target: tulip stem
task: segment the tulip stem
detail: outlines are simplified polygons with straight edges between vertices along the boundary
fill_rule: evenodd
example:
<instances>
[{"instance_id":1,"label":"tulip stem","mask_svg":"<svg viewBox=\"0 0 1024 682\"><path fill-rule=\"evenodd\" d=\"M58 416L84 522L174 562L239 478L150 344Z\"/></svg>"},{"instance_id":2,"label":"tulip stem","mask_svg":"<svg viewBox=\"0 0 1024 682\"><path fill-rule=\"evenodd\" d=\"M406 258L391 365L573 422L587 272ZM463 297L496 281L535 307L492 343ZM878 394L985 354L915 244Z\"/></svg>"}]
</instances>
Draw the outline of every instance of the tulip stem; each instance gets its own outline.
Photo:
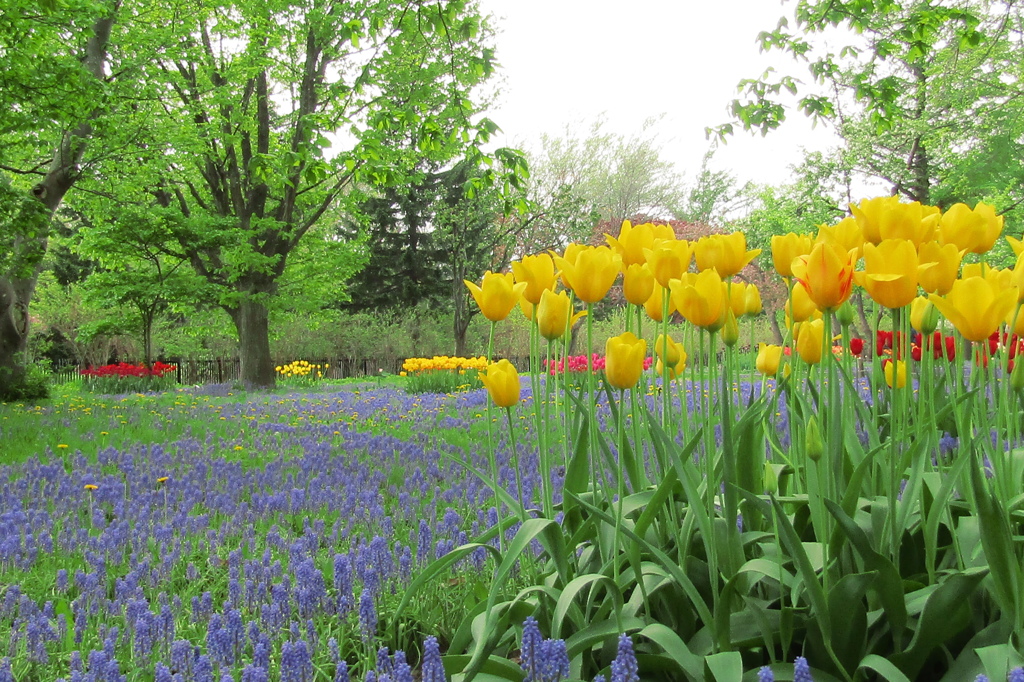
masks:
<instances>
[{"instance_id":1,"label":"tulip stem","mask_svg":"<svg viewBox=\"0 0 1024 682\"><path fill-rule=\"evenodd\" d=\"M524 499L520 466L518 466L518 457L517 444L514 425L512 419L512 407L505 408L509 431L511 452L510 461L515 474L519 504L519 513L521 522L525 523L527 519L526 500Z\"/></svg>"},{"instance_id":2,"label":"tulip stem","mask_svg":"<svg viewBox=\"0 0 1024 682\"><path fill-rule=\"evenodd\" d=\"M493 401L488 390L487 397L487 425L488 447L493 485L494 504L500 520L501 516L501 502L497 491L500 485L499 478L499 472L493 434ZM496 323L491 320L489 331L486 363L492 362L494 339ZM499 552L503 551L503 534L500 529L497 535Z\"/></svg>"}]
</instances>

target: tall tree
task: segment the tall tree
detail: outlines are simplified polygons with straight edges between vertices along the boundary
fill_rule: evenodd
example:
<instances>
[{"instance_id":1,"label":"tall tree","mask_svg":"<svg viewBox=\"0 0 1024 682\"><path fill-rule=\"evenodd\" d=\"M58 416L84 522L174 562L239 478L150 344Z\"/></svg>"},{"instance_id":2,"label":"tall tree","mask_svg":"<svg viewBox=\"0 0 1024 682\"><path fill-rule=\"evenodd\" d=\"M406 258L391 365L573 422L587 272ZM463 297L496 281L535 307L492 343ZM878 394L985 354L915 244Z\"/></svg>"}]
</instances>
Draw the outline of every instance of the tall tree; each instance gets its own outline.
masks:
<instances>
[{"instance_id":1,"label":"tall tree","mask_svg":"<svg viewBox=\"0 0 1024 682\"><path fill-rule=\"evenodd\" d=\"M70 1L58 4L14 0L6 3L0 27L0 54L5 59L0 81L0 169L8 176L0 178L0 396L19 383L24 375L24 355L29 335L29 308L47 246L51 218L73 185L80 180L88 142L99 120L106 114L102 105L111 82L107 72L109 43L120 1Z\"/></svg>"},{"instance_id":2,"label":"tall tree","mask_svg":"<svg viewBox=\"0 0 1024 682\"><path fill-rule=\"evenodd\" d=\"M989 148L1021 114L1022 9L1015 3L991 3L974 0L938 3L918 0L799 0L794 6L793 24L784 16L776 29L759 34L761 48L781 50L807 63L813 84L803 84L793 77L767 74L740 82L742 97L731 104L735 120L715 129L723 137L738 127L766 133L778 127L786 117L785 93L797 96L796 108L815 118L832 122L845 142L837 157L847 171L885 181L895 193L912 200L943 205L961 200L974 201L991 195L992 185L965 186L959 167L976 150ZM998 188L995 195L1008 195L1003 209L1024 198L1019 174ZM829 47L818 37L826 31L833 31ZM954 178L961 180L956 188L945 184ZM846 39L837 27L849 30Z\"/></svg>"},{"instance_id":3,"label":"tall tree","mask_svg":"<svg viewBox=\"0 0 1024 682\"><path fill-rule=\"evenodd\" d=\"M422 156L452 155L454 146L470 154L495 130L488 119L470 120L475 112L470 91L492 73L492 52L486 43L489 34L473 3L462 0L426 3L409 0L364 0L342 4L324 0L231 1L187 8L171 0L151 7L177 19L151 35L153 59L142 66L154 123L130 175L136 202L151 194L162 209L176 245L171 254L183 258L219 292L218 301L237 327L244 382L257 386L273 385L275 378L269 343L269 307L293 251L324 215L351 200L353 186L399 186L417 179L416 160ZM415 149L393 144L397 137L416 138ZM109 177L124 177L126 168L110 168Z\"/></svg>"}]
</instances>

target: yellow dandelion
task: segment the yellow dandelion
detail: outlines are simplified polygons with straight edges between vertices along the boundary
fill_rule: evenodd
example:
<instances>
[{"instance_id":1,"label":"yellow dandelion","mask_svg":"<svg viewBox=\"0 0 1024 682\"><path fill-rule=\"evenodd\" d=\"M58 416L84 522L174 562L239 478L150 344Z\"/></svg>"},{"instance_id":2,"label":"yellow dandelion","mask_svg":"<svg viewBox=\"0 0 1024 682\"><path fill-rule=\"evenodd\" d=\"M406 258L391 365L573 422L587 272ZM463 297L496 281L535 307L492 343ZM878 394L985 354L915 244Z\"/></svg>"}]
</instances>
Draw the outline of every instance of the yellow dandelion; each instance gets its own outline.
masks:
<instances>
[{"instance_id":1,"label":"yellow dandelion","mask_svg":"<svg viewBox=\"0 0 1024 682\"><path fill-rule=\"evenodd\" d=\"M85 484L84 489L88 491L93 491L98 489L98 486L93 484Z\"/></svg>"}]
</instances>

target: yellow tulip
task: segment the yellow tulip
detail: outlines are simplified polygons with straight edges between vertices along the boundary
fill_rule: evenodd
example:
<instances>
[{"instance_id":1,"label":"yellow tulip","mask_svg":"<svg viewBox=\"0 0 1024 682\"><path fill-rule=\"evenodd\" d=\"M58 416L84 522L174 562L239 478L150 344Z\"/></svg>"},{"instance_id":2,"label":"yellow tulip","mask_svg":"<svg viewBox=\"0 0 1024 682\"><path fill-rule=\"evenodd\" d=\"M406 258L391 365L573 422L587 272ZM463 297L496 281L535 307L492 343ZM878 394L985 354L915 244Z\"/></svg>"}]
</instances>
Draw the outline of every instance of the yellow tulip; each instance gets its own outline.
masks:
<instances>
[{"instance_id":1,"label":"yellow tulip","mask_svg":"<svg viewBox=\"0 0 1024 682\"><path fill-rule=\"evenodd\" d=\"M971 277L955 281L950 291L945 297L932 294L928 298L967 340L974 342L984 341L996 330L1016 304L1018 293L1015 287L1000 289L998 285L987 279L980 277Z\"/></svg>"},{"instance_id":2,"label":"yellow tulip","mask_svg":"<svg viewBox=\"0 0 1024 682\"><path fill-rule=\"evenodd\" d=\"M525 300L534 305L539 304L543 290L553 290L557 281L552 258L549 254L543 253L525 257L519 262L513 262L511 266L516 282L523 283L527 285L522 294Z\"/></svg>"},{"instance_id":3,"label":"yellow tulip","mask_svg":"<svg viewBox=\"0 0 1024 682\"><path fill-rule=\"evenodd\" d=\"M675 365L668 367L668 380L673 381L684 373L686 365L686 355L684 354L681 360ZM660 358L656 363L655 369L657 376L662 377L664 376L664 366Z\"/></svg>"},{"instance_id":4,"label":"yellow tulip","mask_svg":"<svg viewBox=\"0 0 1024 682\"><path fill-rule=\"evenodd\" d=\"M642 265L634 263L627 267L623 274L623 295L629 303L635 305L643 305L650 297L655 287L655 280L650 268L646 263Z\"/></svg>"},{"instance_id":5,"label":"yellow tulip","mask_svg":"<svg viewBox=\"0 0 1024 682\"><path fill-rule=\"evenodd\" d=\"M570 299L566 292L562 291L557 294L550 290L544 290L540 303L537 309L537 322L540 335L549 341L561 338L586 312L582 311L573 315Z\"/></svg>"},{"instance_id":6,"label":"yellow tulip","mask_svg":"<svg viewBox=\"0 0 1024 682\"><path fill-rule=\"evenodd\" d=\"M734 281L727 283L727 290L729 297L729 305L734 314L738 317L742 316L746 310L746 291L747 285L741 281Z\"/></svg>"},{"instance_id":7,"label":"yellow tulip","mask_svg":"<svg viewBox=\"0 0 1024 682\"><path fill-rule=\"evenodd\" d=\"M698 240L694 248L694 254L698 270L715 269L723 279L736 275L749 263L761 253L761 249L747 250L745 235L738 231L727 235L713 235L702 237Z\"/></svg>"},{"instance_id":8,"label":"yellow tulip","mask_svg":"<svg viewBox=\"0 0 1024 682\"><path fill-rule=\"evenodd\" d=\"M851 205L850 208L864 235L865 241L876 244L886 239L908 239L916 245L933 239L940 216L938 208L923 205L919 202L901 203L896 195L865 200L858 205Z\"/></svg>"},{"instance_id":9,"label":"yellow tulip","mask_svg":"<svg viewBox=\"0 0 1024 682\"><path fill-rule=\"evenodd\" d=\"M757 371L766 376L774 376L777 374L783 352L782 346L778 345L768 345L764 343L760 343L758 353L756 357L755 364Z\"/></svg>"},{"instance_id":10,"label":"yellow tulip","mask_svg":"<svg viewBox=\"0 0 1024 682\"><path fill-rule=\"evenodd\" d=\"M650 318L656 322L662 322L662 309L663 299L668 296L668 315L671 316L676 310L675 304L671 296L667 290L661 286L655 286L651 295L644 304L645 311Z\"/></svg>"},{"instance_id":11,"label":"yellow tulip","mask_svg":"<svg viewBox=\"0 0 1024 682\"><path fill-rule=\"evenodd\" d=\"M578 252L574 261L570 262L568 259L556 257L555 262L562 272L563 278L567 281L578 299L586 303L597 303L605 297L616 279L621 268L621 257L607 246L586 247Z\"/></svg>"},{"instance_id":12,"label":"yellow tulip","mask_svg":"<svg viewBox=\"0 0 1024 682\"><path fill-rule=\"evenodd\" d=\"M643 250L653 248L655 236L653 226L649 223L633 226L630 221L626 220L621 225L618 238L605 234L606 243L613 249L620 254L625 268L634 264L642 264L647 261Z\"/></svg>"},{"instance_id":13,"label":"yellow tulip","mask_svg":"<svg viewBox=\"0 0 1024 682\"><path fill-rule=\"evenodd\" d=\"M1003 228L1004 218L996 215L994 206L979 202L973 210L963 203L954 204L941 216L939 232L940 239L945 244L954 244L958 250L981 254L991 249Z\"/></svg>"},{"instance_id":14,"label":"yellow tulip","mask_svg":"<svg viewBox=\"0 0 1024 682\"><path fill-rule=\"evenodd\" d=\"M514 366L507 359L503 359L488 365L485 372L479 373L479 378L487 390L491 398L498 407L509 408L519 402L520 392L520 384L518 374Z\"/></svg>"},{"instance_id":15,"label":"yellow tulip","mask_svg":"<svg viewBox=\"0 0 1024 682\"><path fill-rule=\"evenodd\" d=\"M618 336L607 339L605 352L606 356L605 373L610 384L616 388L623 389L635 387L643 372L644 361L646 357L646 341L638 338L629 331Z\"/></svg>"},{"instance_id":16,"label":"yellow tulip","mask_svg":"<svg viewBox=\"0 0 1024 682\"><path fill-rule=\"evenodd\" d=\"M911 304L910 320L912 328L921 333L927 335L933 333L937 327L938 321L938 310L928 298L920 296L914 299Z\"/></svg>"},{"instance_id":17,"label":"yellow tulip","mask_svg":"<svg viewBox=\"0 0 1024 682\"><path fill-rule=\"evenodd\" d=\"M793 286L791 300L787 300L784 306L785 311L788 317L794 322L801 322L811 318L820 312L815 304L811 299L804 285L798 282Z\"/></svg>"},{"instance_id":18,"label":"yellow tulip","mask_svg":"<svg viewBox=\"0 0 1024 682\"><path fill-rule=\"evenodd\" d=\"M831 243L848 252L854 252L854 261L859 260L863 252L865 241L862 229L854 217L848 216L833 226L819 225L815 243L824 242Z\"/></svg>"},{"instance_id":19,"label":"yellow tulip","mask_svg":"<svg viewBox=\"0 0 1024 682\"><path fill-rule=\"evenodd\" d=\"M859 285L863 287L876 302L885 307L893 309L908 305L917 295L918 254L913 243L904 239L885 239L877 245L869 244L865 246L864 256L865 262L865 270L854 274L855 279Z\"/></svg>"},{"instance_id":20,"label":"yellow tulip","mask_svg":"<svg viewBox=\"0 0 1024 682\"><path fill-rule=\"evenodd\" d=\"M751 316L759 315L763 311L763 306L760 292L757 286L753 284L748 284L746 288L744 304L744 314Z\"/></svg>"},{"instance_id":21,"label":"yellow tulip","mask_svg":"<svg viewBox=\"0 0 1024 682\"><path fill-rule=\"evenodd\" d=\"M784 235L776 235L771 237L771 245L773 265L778 274L783 277L792 277L791 265L795 258L809 254L813 245L813 241L810 235L799 235L791 232Z\"/></svg>"},{"instance_id":22,"label":"yellow tulip","mask_svg":"<svg viewBox=\"0 0 1024 682\"><path fill-rule=\"evenodd\" d=\"M1011 247L1015 256L1019 257L1024 251L1024 241L1008 236L1004 237Z\"/></svg>"},{"instance_id":23,"label":"yellow tulip","mask_svg":"<svg viewBox=\"0 0 1024 682\"><path fill-rule=\"evenodd\" d=\"M672 280L671 285L672 297L676 307L683 316L693 324L713 332L718 331L725 323L726 311L729 307L724 283L718 273L713 269L707 269L695 276L689 285L680 280Z\"/></svg>"},{"instance_id":24,"label":"yellow tulip","mask_svg":"<svg viewBox=\"0 0 1024 682\"><path fill-rule=\"evenodd\" d=\"M1018 255L1015 266L1012 270L1008 280L1008 286L1017 286L1018 292L1018 303L1024 303L1024 255Z\"/></svg>"},{"instance_id":25,"label":"yellow tulip","mask_svg":"<svg viewBox=\"0 0 1024 682\"><path fill-rule=\"evenodd\" d=\"M561 258L570 263L575 263L576 259L580 252L590 247L586 245L577 243L570 243L565 249ZM572 289L566 274L564 271L559 271L559 277L562 284L566 289ZM559 255L552 251L551 254L557 266Z\"/></svg>"},{"instance_id":26,"label":"yellow tulip","mask_svg":"<svg viewBox=\"0 0 1024 682\"><path fill-rule=\"evenodd\" d=\"M884 374L886 383L890 388L894 388L894 382L896 388L901 388L905 387L907 379L907 370L905 361L887 361L884 366Z\"/></svg>"},{"instance_id":27,"label":"yellow tulip","mask_svg":"<svg viewBox=\"0 0 1024 682\"><path fill-rule=\"evenodd\" d=\"M927 292L942 295L948 293L957 276L963 254L954 243L942 245L935 241L930 241L919 245L919 264L918 277L921 288Z\"/></svg>"},{"instance_id":28,"label":"yellow tulip","mask_svg":"<svg viewBox=\"0 0 1024 682\"><path fill-rule=\"evenodd\" d=\"M805 287L810 298L822 312L834 311L848 299L852 291L854 262L851 253L830 242L818 242L807 256L801 256L794 260L792 266L793 276Z\"/></svg>"},{"instance_id":29,"label":"yellow tulip","mask_svg":"<svg viewBox=\"0 0 1024 682\"><path fill-rule=\"evenodd\" d=\"M518 302L527 283L515 283L512 273L493 273L489 271L484 274L481 287L467 280L463 281L477 302L483 316L494 323L505 319Z\"/></svg>"},{"instance_id":30,"label":"yellow tulip","mask_svg":"<svg viewBox=\"0 0 1024 682\"><path fill-rule=\"evenodd\" d=\"M645 249L644 253L656 281L663 287L668 288L671 280L680 278L688 270L693 252L693 246L690 242L683 240L661 240L655 242L653 249Z\"/></svg>"},{"instance_id":31,"label":"yellow tulip","mask_svg":"<svg viewBox=\"0 0 1024 682\"><path fill-rule=\"evenodd\" d=\"M674 366L679 363L680 359L685 360L687 356L684 348L682 344L677 342L667 335L659 334L655 341L654 348L656 355L659 360L666 361L670 366Z\"/></svg>"},{"instance_id":32,"label":"yellow tulip","mask_svg":"<svg viewBox=\"0 0 1024 682\"><path fill-rule=\"evenodd\" d=\"M797 333L796 347L801 359L808 364L818 364L821 360L824 329L824 320L818 319L800 323Z\"/></svg>"},{"instance_id":33,"label":"yellow tulip","mask_svg":"<svg viewBox=\"0 0 1024 682\"><path fill-rule=\"evenodd\" d=\"M1021 308L1021 304L1019 303L1010 310L1005 319L1005 322L1011 334L1015 334L1019 337L1024 337L1024 309Z\"/></svg>"},{"instance_id":34,"label":"yellow tulip","mask_svg":"<svg viewBox=\"0 0 1024 682\"><path fill-rule=\"evenodd\" d=\"M961 279L968 279L972 277L979 277L993 284L997 289L1001 290L1013 285L1013 271L1009 269L998 269L984 263L973 263L963 265L961 272Z\"/></svg>"},{"instance_id":35,"label":"yellow tulip","mask_svg":"<svg viewBox=\"0 0 1024 682\"><path fill-rule=\"evenodd\" d=\"M724 323L720 331L721 336L725 345L730 348L738 342L739 338L739 329L737 317L731 308L727 308Z\"/></svg>"}]
</instances>

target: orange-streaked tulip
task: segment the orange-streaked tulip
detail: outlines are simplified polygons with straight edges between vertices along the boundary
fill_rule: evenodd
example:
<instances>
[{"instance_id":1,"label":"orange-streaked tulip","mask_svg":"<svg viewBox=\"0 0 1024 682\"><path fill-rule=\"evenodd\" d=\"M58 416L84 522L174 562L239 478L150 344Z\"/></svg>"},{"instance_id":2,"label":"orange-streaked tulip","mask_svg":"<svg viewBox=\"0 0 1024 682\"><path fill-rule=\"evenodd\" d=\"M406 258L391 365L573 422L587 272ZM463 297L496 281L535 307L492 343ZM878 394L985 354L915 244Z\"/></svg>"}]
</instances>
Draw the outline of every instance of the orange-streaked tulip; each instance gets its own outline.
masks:
<instances>
[{"instance_id":1,"label":"orange-streaked tulip","mask_svg":"<svg viewBox=\"0 0 1024 682\"><path fill-rule=\"evenodd\" d=\"M555 261L577 298L586 303L597 303L605 297L619 274L621 267L621 256L606 246L599 247L586 247L577 253L575 261L571 262L563 258L556 257Z\"/></svg>"},{"instance_id":2,"label":"orange-streaked tulip","mask_svg":"<svg viewBox=\"0 0 1024 682\"><path fill-rule=\"evenodd\" d=\"M821 311L825 312L835 310L847 300L852 292L854 263L851 253L834 244L827 242L819 242L813 248L809 255L796 258L792 265L794 277L805 287L810 298Z\"/></svg>"},{"instance_id":3,"label":"orange-streaked tulip","mask_svg":"<svg viewBox=\"0 0 1024 682\"><path fill-rule=\"evenodd\" d=\"M647 261L643 250L652 248L655 240L653 226L649 223L633 226L631 222L627 220L621 224L618 238L605 234L606 243L613 249L620 254L624 267L636 264L642 264Z\"/></svg>"},{"instance_id":4,"label":"orange-streaked tulip","mask_svg":"<svg viewBox=\"0 0 1024 682\"><path fill-rule=\"evenodd\" d=\"M946 244L955 244L958 250L980 254L989 251L1002 231L1004 218L996 215L994 206L979 202L973 210L963 203L954 204L942 216L940 222L939 235L942 242Z\"/></svg>"},{"instance_id":5,"label":"orange-streaked tulip","mask_svg":"<svg viewBox=\"0 0 1024 682\"><path fill-rule=\"evenodd\" d=\"M660 286L655 286L652 294L644 304L646 314L655 322L663 322L662 313L663 299L668 298L668 315L670 316L676 311L676 307L671 295L666 289Z\"/></svg>"},{"instance_id":6,"label":"orange-streaked tulip","mask_svg":"<svg viewBox=\"0 0 1024 682\"><path fill-rule=\"evenodd\" d=\"M772 236L770 241L772 254L773 266L781 277L792 277L791 265L795 258L809 254L813 246L813 238L809 235L800 235L791 232L784 235L778 235Z\"/></svg>"},{"instance_id":7,"label":"orange-streaked tulip","mask_svg":"<svg viewBox=\"0 0 1024 682\"><path fill-rule=\"evenodd\" d=\"M655 287L655 280L649 266L645 263L641 265L635 263L627 266L623 274L623 295L629 303L635 305L643 305L650 297Z\"/></svg>"},{"instance_id":8,"label":"orange-streaked tulip","mask_svg":"<svg viewBox=\"0 0 1024 682\"><path fill-rule=\"evenodd\" d=\"M550 255L545 253L529 256L525 256L521 261L513 262L511 266L516 282L525 282L527 285L523 293L523 298L533 305L539 304L543 290L553 290L557 281L553 261Z\"/></svg>"},{"instance_id":9,"label":"orange-streaked tulip","mask_svg":"<svg viewBox=\"0 0 1024 682\"><path fill-rule=\"evenodd\" d=\"M745 291L744 314L751 316L759 315L763 310L763 305L759 289L755 284L748 284Z\"/></svg>"},{"instance_id":10,"label":"orange-streaked tulip","mask_svg":"<svg viewBox=\"0 0 1024 682\"><path fill-rule=\"evenodd\" d=\"M516 305L526 287L526 283L515 283L512 273L495 273L488 271L483 275L481 287L467 280L463 281L470 291L485 318L493 322L504 320Z\"/></svg>"},{"instance_id":11,"label":"orange-streaked tulip","mask_svg":"<svg viewBox=\"0 0 1024 682\"><path fill-rule=\"evenodd\" d=\"M907 381L907 369L905 361L894 361L890 360L885 363L884 368L884 374L886 383L888 387L893 388L895 383L895 388L904 388Z\"/></svg>"},{"instance_id":12,"label":"orange-streaked tulip","mask_svg":"<svg viewBox=\"0 0 1024 682\"><path fill-rule=\"evenodd\" d=\"M654 349L656 355L659 360L666 360L670 366L674 366L679 363L680 359L684 360L687 356L684 348L682 344L677 342L667 335L659 334L655 340Z\"/></svg>"},{"instance_id":13,"label":"orange-streaked tulip","mask_svg":"<svg viewBox=\"0 0 1024 682\"><path fill-rule=\"evenodd\" d=\"M917 294L918 255L913 243L905 239L885 239L877 245L867 244L864 251L865 270L854 274L855 281L867 291L871 298L881 305L890 309L901 308L910 304Z\"/></svg>"},{"instance_id":14,"label":"orange-streaked tulip","mask_svg":"<svg viewBox=\"0 0 1024 682\"><path fill-rule=\"evenodd\" d=\"M638 382L643 372L646 355L646 341L638 338L631 332L626 332L621 335L609 338L606 343L605 356L606 354L605 374L610 384L616 388L623 389L633 388Z\"/></svg>"},{"instance_id":15,"label":"orange-streaked tulip","mask_svg":"<svg viewBox=\"0 0 1024 682\"><path fill-rule=\"evenodd\" d=\"M782 346L778 345L768 345L764 343L760 343L758 353L756 357L755 364L757 371L766 376L774 376L777 374L783 352Z\"/></svg>"},{"instance_id":16,"label":"orange-streaked tulip","mask_svg":"<svg viewBox=\"0 0 1024 682\"><path fill-rule=\"evenodd\" d=\"M656 242L652 249L645 250L645 256L656 281L663 287L668 288L671 280L680 278L689 268L693 252L693 246L690 242L683 240L661 240Z\"/></svg>"},{"instance_id":17,"label":"orange-streaked tulip","mask_svg":"<svg viewBox=\"0 0 1024 682\"><path fill-rule=\"evenodd\" d=\"M698 240L694 248L694 254L698 270L715 269L722 278L726 279L737 274L749 263L761 253L761 249L747 250L745 234L738 231L727 235L713 235L702 237Z\"/></svg>"},{"instance_id":18,"label":"orange-streaked tulip","mask_svg":"<svg viewBox=\"0 0 1024 682\"><path fill-rule=\"evenodd\" d=\"M931 293L929 299L966 339L973 342L985 341L996 330L1016 304L1018 293L1015 287L1001 289L990 280L980 277L970 277L955 281L950 292L944 298Z\"/></svg>"},{"instance_id":19,"label":"orange-streaked tulip","mask_svg":"<svg viewBox=\"0 0 1024 682\"><path fill-rule=\"evenodd\" d=\"M796 346L801 359L808 364L818 364L822 358L822 349L824 329L824 322L821 318L800 323L797 333Z\"/></svg>"},{"instance_id":20,"label":"orange-streaked tulip","mask_svg":"<svg viewBox=\"0 0 1024 682\"><path fill-rule=\"evenodd\" d=\"M693 324L713 332L718 331L725 324L726 312L729 308L725 285L718 273L713 269L708 269L696 275L692 280L692 284L686 284L681 280L673 280L671 284L672 297L676 307L683 316Z\"/></svg>"},{"instance_id":21,"label":"orange-streaked tulip","mask_svg":"<svg viewBox=\"0 0 1024 682\"><path fill-rule=\"evenodd\" d=\"M784 309L788 317L794 322L801 322L814 317L816 313L820 313L819 309L811 299L804 285L798 282L793 286L791 300L787 300L784 305Z\"/></svg>"},{"instance_id":22,"label":"orange-streaked tulip","mask_svg":"<svg viewBox=\"0 0 1024 682\"><path fill-rule=\"evenodd\" d=\"M545 290L542 294L541 301L537 309L537 322L540 335L550 341L561 338L566 333L567 329L571 329L580 318L585 315L586 311L572 314L571 300L565 291L556 293L550 290Z\"/></svg>"},{"instance_id":23,"label":"orange-streaked tulip","mask_svg":"<svg viewBox=\"0 0 1024 682\"><path fill-rule=\"evenodd\" d=\"M858 205L851 205L850 209L862 230L866 241L877 244L886 239L908 239L916 245L934 239L937 225L941 215L937 208L923 205L919 202L902 203L896 195L865 200Z\"/></svg>"},{"instance_id":24,"label":"orange-streaked tulip","mask_svg":"<svg viewBox=\"0 0 1024 682\"><path fill-rule=\"evenodd\" d=\"M948 293L958 274L963 253L955 244L940 245L936 240L921 244L918 251L919 261L918 279L921 287L924 291L941 295Z\"/></svg>"},{"instance_id":25,"label":"orange-streaked tulip","mask_svg":"<svg viewBox=\"0 0 1024 682\"><path fill-rule=\"evenodd\" d=\"M865 240L863 232L855 217L849 216L832 226L824 225L818 225L818 233L814 241L815 243L826 242L834 244L849 252L855 252L854 261L858 260L862 257Z\"/></svg>"},{"instance_id":26,"label":"orange-streaked tulip","mask_svg":"<svg viewBox=\"0 0 1024 682\"><path fill-rule=\"evenodd\" d=\"M518 373L512 363L505 359L488 365L485 372L479 372L479 378L487 390L491 398L498 407L509 408L517 404L520 398L520 385Z\"/></svg>"},{"instance_id":27,"label":"orange-streaked tulip","mask_svg":"<svg viewBox=\"0 0 1024 682\"><path fill-rule=\"evenodd\" d=\"M925 335L933 333L937 327L939 319L939 311L927 297L919 296L914 299L911 304L910 321L913 328L917 331Z\"/></svg>"}]
</instances>

